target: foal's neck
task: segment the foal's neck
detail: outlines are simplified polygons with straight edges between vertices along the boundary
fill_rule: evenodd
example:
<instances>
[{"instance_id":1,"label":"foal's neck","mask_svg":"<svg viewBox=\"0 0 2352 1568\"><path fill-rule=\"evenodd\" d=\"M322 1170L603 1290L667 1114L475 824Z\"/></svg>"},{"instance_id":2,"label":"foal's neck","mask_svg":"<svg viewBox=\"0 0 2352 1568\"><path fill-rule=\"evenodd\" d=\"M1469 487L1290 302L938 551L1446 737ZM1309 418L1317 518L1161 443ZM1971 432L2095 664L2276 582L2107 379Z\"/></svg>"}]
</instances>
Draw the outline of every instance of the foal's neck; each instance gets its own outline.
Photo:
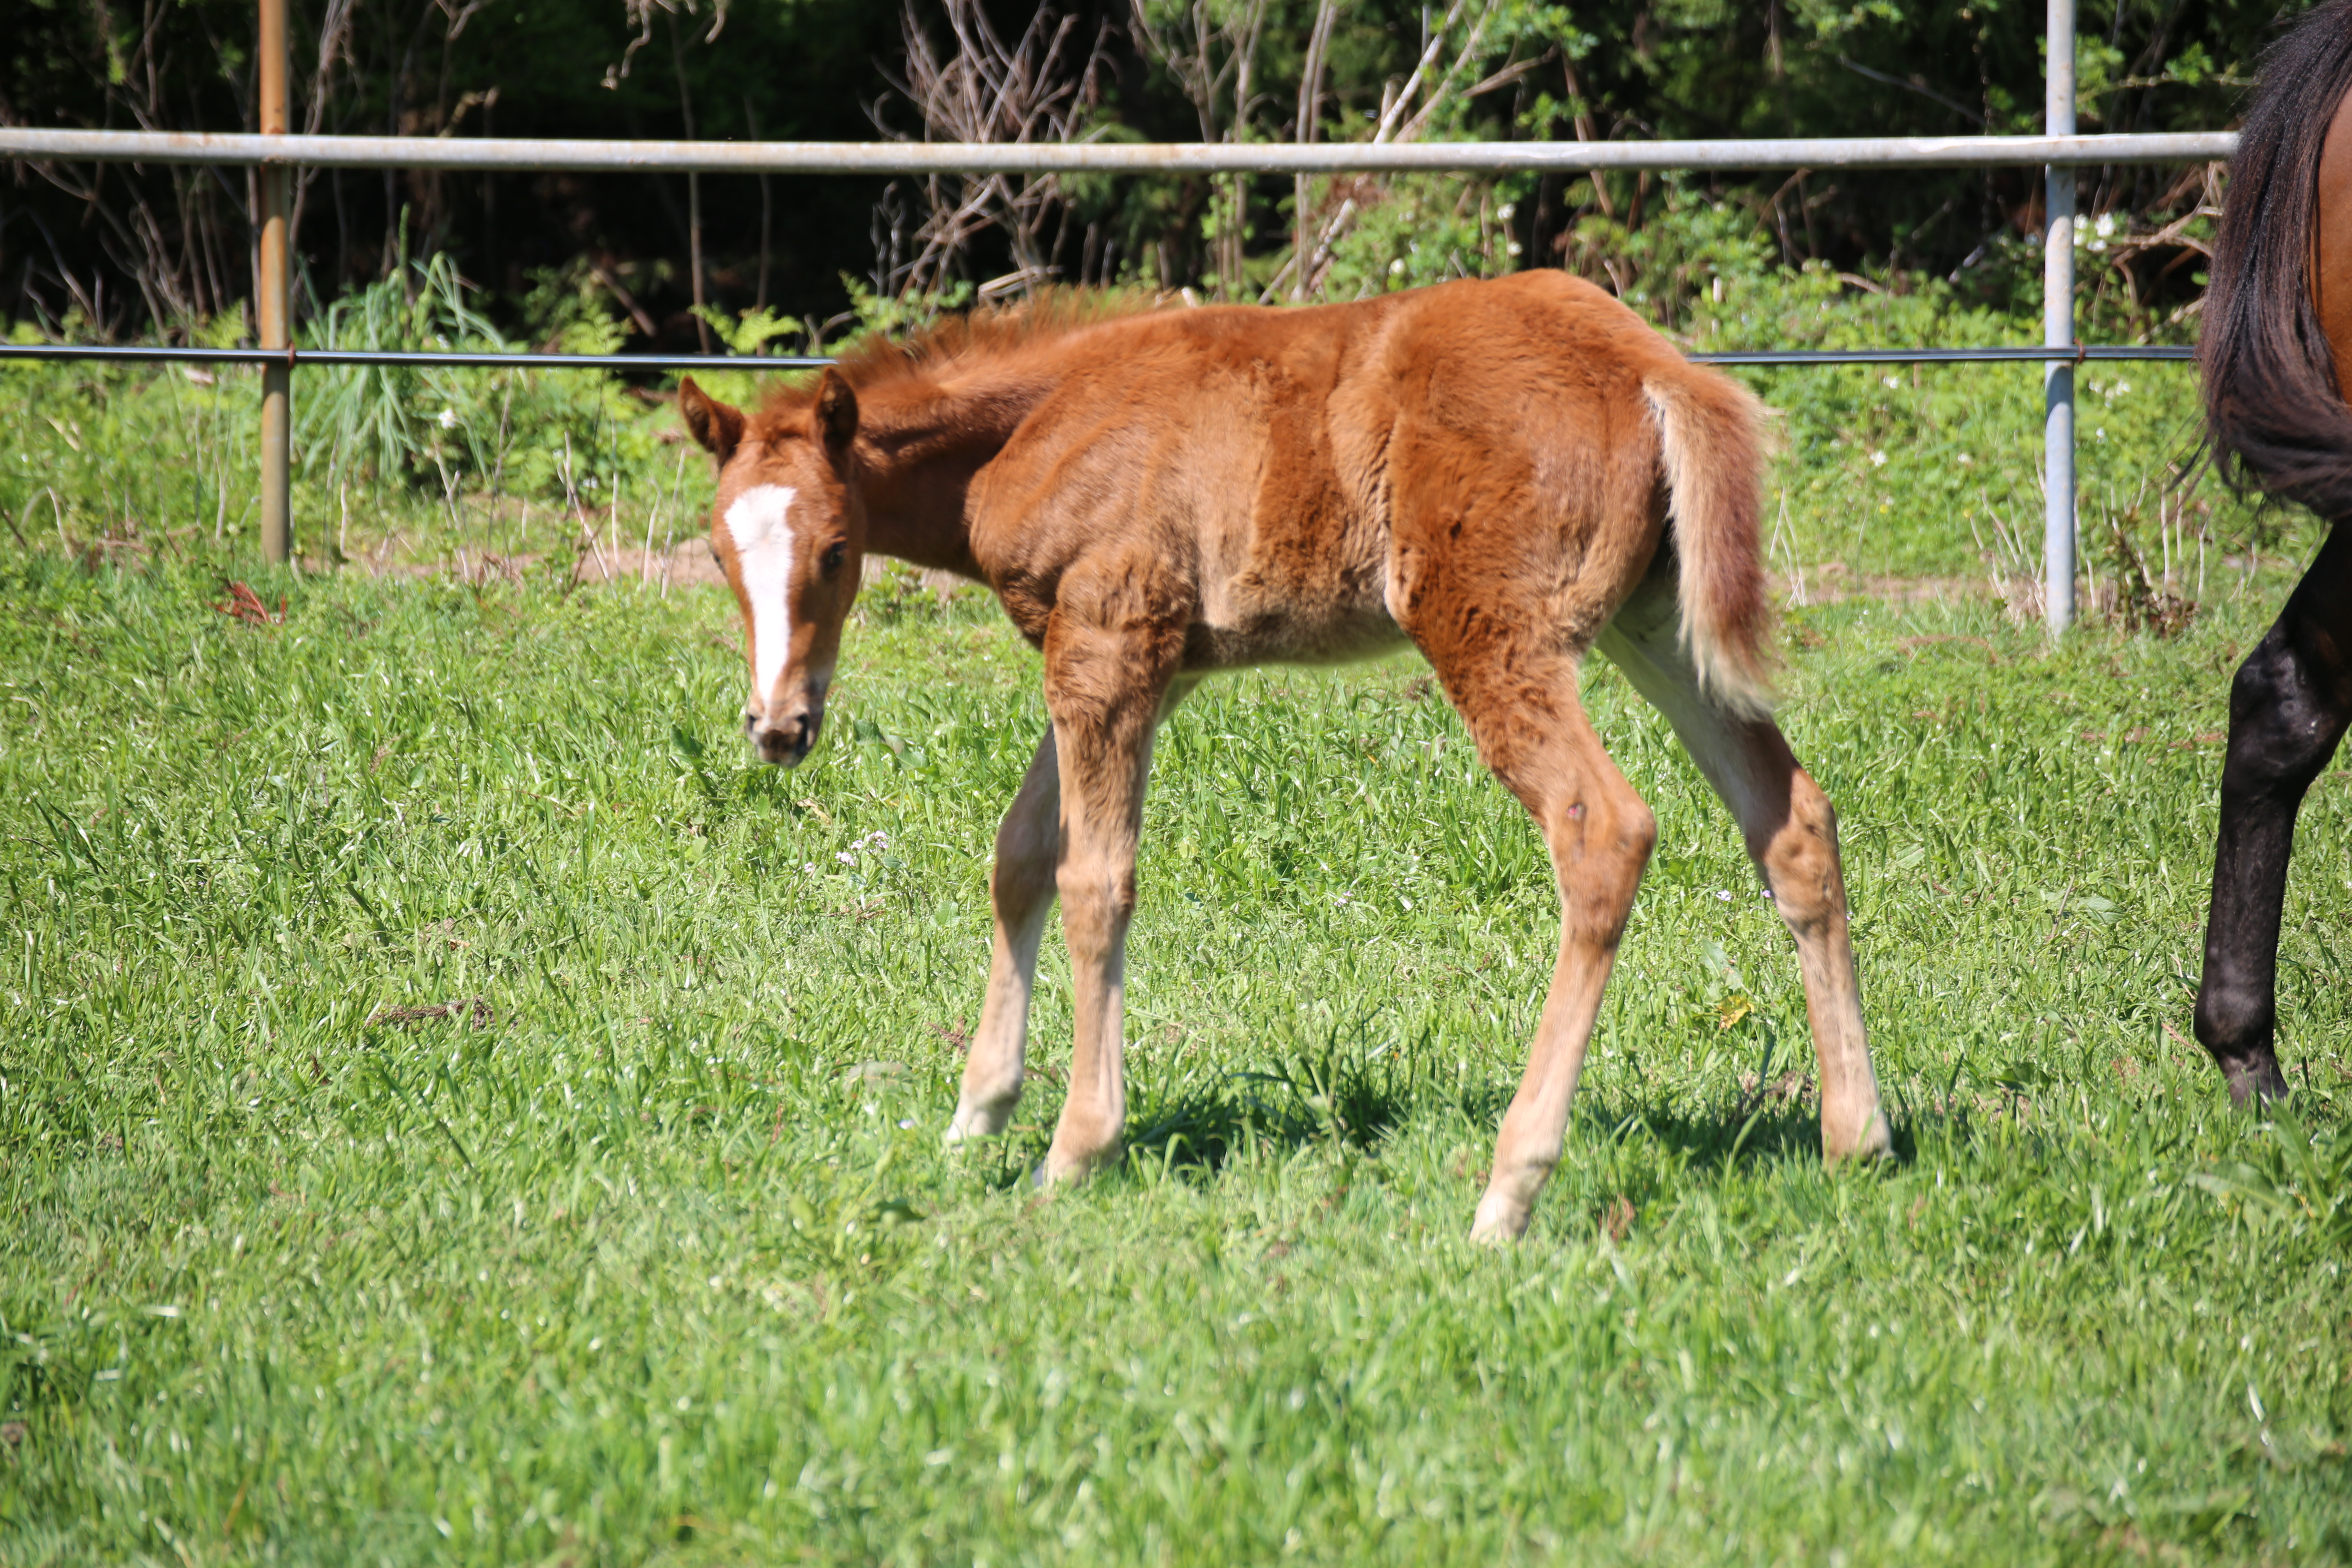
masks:
<instances>
[{"instance_id":1,"label":"foal's neck","mask_svg":"<svg viewBox=\"0 0 2352 1568\"><path fill-rule=\"evenodd\" d=\"M1052 387L1052 374L1032 355L959 369L940 384L926 380L878 388L869 400L864 447L868 551L974 578L982 576L970 548L969 491L976 473L1000 452L1027 415Z\"/></svg>"}]
</instances>

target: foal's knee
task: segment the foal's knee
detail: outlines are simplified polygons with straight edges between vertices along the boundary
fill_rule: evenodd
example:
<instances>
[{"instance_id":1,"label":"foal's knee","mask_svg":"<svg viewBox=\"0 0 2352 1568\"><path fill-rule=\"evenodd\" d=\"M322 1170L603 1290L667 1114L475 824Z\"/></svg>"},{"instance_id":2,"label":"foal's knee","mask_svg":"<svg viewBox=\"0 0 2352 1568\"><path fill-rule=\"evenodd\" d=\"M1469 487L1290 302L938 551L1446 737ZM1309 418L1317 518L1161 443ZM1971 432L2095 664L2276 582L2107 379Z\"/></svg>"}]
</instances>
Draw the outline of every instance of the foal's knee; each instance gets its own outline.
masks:
<instances>
[{"instance_id":1,"label":"foal's knee","mask_svg":"<svg viewBox=\"0 0 2352 1568\"><path fill-rule=\"evenodd\" d=\"M1048 820L1042 831L1031 825L1008 817L999 831L991 883L992 904L1001 919L1016 923L1055 890L1055 861L1058 848L1056 826Z\"/></svg>"},{"instance_id":2,"label":"foal's knee","mask_svg":"<svg viewBox=\"0 0 2352 1568\"><path fill-rule=\"evenodd\" d=\"M1029 853L1008 857L1001 847L990 879L992 906L1000 917L1014 923L1034 909L1039 901L1056 890L1052 856L1048 853Z\"/></svg>"},{"instance_id":3,"label":"foal's knee","mask_svg":"<svg viewBox=\"0 0 2352 1568\"><path fill-rule=\"evenodd\" d=\"M1122 940L1137 901L1135 871L1131 863L1111 865L1096 860L1071 860L1060 867L1055 881L1062 905L1065 937L1074 955L1098 953L1110 948Z\"/></svg>"}]
</instances>

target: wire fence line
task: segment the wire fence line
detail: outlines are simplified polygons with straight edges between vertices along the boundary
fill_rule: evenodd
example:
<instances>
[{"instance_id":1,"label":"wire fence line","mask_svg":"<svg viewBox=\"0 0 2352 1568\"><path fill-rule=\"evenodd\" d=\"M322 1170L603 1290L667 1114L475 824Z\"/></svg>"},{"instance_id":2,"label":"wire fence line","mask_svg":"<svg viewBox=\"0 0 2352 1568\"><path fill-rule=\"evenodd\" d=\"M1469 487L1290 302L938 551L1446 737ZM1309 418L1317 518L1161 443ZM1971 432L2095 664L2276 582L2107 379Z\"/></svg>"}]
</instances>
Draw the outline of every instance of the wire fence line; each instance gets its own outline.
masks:
<instances>
[{"instance_id":1,"label":"wire fence line","mask_svg":"<svg viewBox=\"0 0 2352 1568\"><path fill-rule=\"evenodd\" d=\"M202 364L413 368L452 367L564 370L583 369L654 374L701 370L782 371L819 368L837 363L832 356L584 354L482 351L404 351L239 347L213 348L164 345L98 345L46 343L0 344L0 362L100 362L123 363L186 363Z\"/></svg>"}]
</instances>

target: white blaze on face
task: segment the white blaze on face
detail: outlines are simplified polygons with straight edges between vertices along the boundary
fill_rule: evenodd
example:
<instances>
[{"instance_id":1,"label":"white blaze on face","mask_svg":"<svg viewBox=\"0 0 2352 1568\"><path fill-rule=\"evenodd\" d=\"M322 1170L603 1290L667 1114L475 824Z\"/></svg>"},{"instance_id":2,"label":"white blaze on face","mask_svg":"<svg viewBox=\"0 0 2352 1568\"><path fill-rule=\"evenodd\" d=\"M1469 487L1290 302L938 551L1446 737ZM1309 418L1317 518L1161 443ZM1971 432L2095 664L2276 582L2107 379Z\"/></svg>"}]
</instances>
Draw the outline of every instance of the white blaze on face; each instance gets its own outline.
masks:
<instances>
[{"instance_id":1,"label":"white blaze on face","mask_svg":"<svg viewBox=\"0 0 2352 1568\"><path fill-rule=\"evenodd\" d=\"M736 549L740 583L751 608L755 703L764 712L787 659L791 631L788 595L792 567L793 536L788 525L788 511L796 492L793 487L761 484L747 489L728 508L723 520Z\"/></svg>"}]
</instances>

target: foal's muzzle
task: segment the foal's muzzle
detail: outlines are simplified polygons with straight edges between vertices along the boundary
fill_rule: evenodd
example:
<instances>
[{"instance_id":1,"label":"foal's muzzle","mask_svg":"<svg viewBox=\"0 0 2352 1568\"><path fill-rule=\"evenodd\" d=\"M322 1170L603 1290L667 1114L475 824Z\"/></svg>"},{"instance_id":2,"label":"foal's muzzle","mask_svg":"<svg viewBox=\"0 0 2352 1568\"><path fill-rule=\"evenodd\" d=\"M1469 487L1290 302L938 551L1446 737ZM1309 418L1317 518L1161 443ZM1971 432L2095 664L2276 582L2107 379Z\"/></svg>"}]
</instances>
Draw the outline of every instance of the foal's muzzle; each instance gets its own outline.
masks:
<instances>
[{"instance_id":1,"label":"foal's muzzle","mask_svg":"<svg viewBox=\"0 0 2352 1568\"><path fill-rule=\"evenodd\" d=\"M748 708L743 714L746 733L762 762L791 768L805 757L814 742L822 722L822 709L808 710L772 721Z\"/></svg>"}]
</instances>

